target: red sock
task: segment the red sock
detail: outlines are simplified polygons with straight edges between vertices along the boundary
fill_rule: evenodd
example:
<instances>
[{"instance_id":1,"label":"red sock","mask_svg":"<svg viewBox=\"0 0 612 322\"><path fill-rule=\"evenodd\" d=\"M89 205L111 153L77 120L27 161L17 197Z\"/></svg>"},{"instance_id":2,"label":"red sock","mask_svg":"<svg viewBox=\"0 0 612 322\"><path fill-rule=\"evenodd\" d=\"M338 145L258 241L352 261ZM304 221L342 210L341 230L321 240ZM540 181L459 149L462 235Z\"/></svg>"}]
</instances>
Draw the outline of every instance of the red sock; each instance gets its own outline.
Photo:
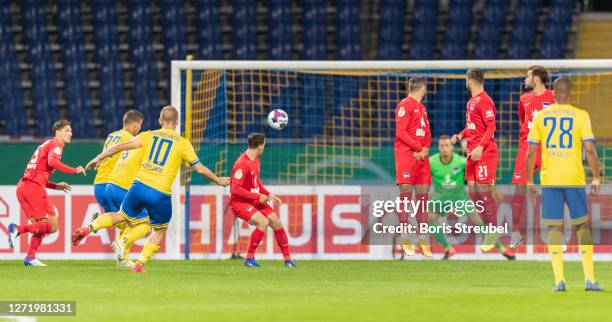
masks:
<instances>
[{"instance_id":1,"label":"red sock","mask_svg":"<svg viewBox=\"0 0 612 322\"><path fill-rule=\"evenodd\" d=\"M513 221L512 230L514 232L520 231L520 227L522 220L525 215L525 207L526 197L525 195L515 194L512 200L512 223Z\"/></svg>"},{"instance_id":2,"label":"red sock","mask_svg":"<svg viewBox=\"0 0 612 322\"><path fill-rule=\"evenodd\" d=\"M484 213L481 215L483 220L485 224L490 224L497 225L497 203L493 197L492 193L487 191L488 192L480 192L480 200L482 200L484 209Z\"/></svg>"},{"instance_id":3,"label":"red sock","mask_svg":"<svg viewBox=\"0 0 612 322\"><path fill-rule=\"evenodd\" d=\"M262 239L265 234L265 232L260 230L259 228L255 228L250 237L249 245L246 259L252 259L254 258L254 254Z\"/></svg>"},{"instance_id":4,"label":"red sock","mask_svg":"<svg viewBox=\"0 0 612 322\"><path fill-rule=\"evenodd\" d=\"M475 202L479 200L479 196L478 192L474 191L475 192L469 192L469 196L471 200Z\"/></svg>"},{"instance_id":5,"label":"red sock","mask_svg":"<svg viewBox=\"0 0 612 322\"><path fill-rule=\"evenodd\" d=\"M291 256L289 251L288 238L284 229L280 227L280 229L274 231L275 239L277 244L281 250L282 253L285 261L287 261L291 260Z\"/></svg>"},{"instance_id":6,"label":"red sock","mask_svg":"<svg viewBox=\"0 0 612 322\"><path fill-rule=\"evenodd\" d=\"M416 215L417 221L419 225L423 223L428 223L428 219L427 206L426 204L428 199L428 194L417 194L416 197L417 201L421 200L419 207L416 211Z\"/></svg>"},{"instance_id":7,"label":"red sock","mask_svg":"<svg viewBox=\"0 0 612 322\"><path fill-rule=\"evenodd\" d=\"M30 239L30 246L26 256L29 258L34 258L36 257L36 253L42 243L42 240L44 236L45 235L41 234L33 233Z\"/></svg>"},{"instance_id":8,"label":"red sock","mask_svg":"<svg viewBox=\"0 0 612 322\"><path fill-rule=\"evenodd\" d=\"M408 223L408 212L404 212L403 210L398 212L397 213L398 218L400 222L401 223ZM401 209L403 209L403 200L411 200L412 198L411 192L401 192L400 195L400 199L402 202Z\"/></svg>"},{"instance_id":9,"label":"red sock","mask_svg":"<svg viewBox=\"0 0 612 322\"><path fill-rule=\"evenodd\" d=\"M17 229L20 234L26 233L41 234L49 234L51 231L51 225L49 222L45 221L40 221L30 224L17 226Z\"/></svg>"}]
</instances>

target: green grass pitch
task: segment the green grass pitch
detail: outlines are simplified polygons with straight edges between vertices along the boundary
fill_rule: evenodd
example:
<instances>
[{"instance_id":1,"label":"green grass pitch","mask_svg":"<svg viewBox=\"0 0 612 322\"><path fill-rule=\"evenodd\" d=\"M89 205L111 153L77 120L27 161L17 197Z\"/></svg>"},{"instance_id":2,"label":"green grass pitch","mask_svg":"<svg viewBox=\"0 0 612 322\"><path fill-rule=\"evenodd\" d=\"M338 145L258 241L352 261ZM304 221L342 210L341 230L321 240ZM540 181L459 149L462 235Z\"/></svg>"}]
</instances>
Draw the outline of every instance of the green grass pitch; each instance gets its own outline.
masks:
<instances>
[{"instance_id":1,"label":"green grass pitch","mask_svg":"<svg viewBox=\"0 0 612 322\"><path fill-rule=\"evenodd\" d=\"M261 261L262 269L247 269L238 261L152 261L146 266L148 273L137 275L115 268L112 261L47 261L48 268L26 268L18 261L0 261L0 300L77 300L77 317L38 317L37 321L260 321L537 321L607 321L612 315L612 263L595 263L597 279L607 291L602 293L585 292L580 262L566 263L567 293L551 292L552 276L549 262L495 261L298 261L299 269L285 269L280 261Z\"/></svg>"}]
</instances>

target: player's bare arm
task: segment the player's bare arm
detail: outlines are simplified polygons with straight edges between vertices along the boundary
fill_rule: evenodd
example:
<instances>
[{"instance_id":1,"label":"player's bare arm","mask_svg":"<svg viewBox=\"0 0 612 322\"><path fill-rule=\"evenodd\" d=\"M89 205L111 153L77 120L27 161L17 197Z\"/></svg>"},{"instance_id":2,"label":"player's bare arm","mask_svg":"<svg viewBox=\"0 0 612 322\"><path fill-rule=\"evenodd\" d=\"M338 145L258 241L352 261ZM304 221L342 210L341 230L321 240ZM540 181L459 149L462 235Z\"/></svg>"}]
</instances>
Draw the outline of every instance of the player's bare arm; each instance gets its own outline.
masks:
<instances>
[{"instance_id":1,"label":"player's bare arm","mask_svg":"<svg viewBox=\"0 0 612 322\"><path fill-rule=\"evenodd\" d=\"M282 202L282 200L275 195L272 194L269 196L272 201L276 204L281 204Z\"/></svg>"},{"instance_id":2,"label":"player's bare arm","mask_svg":"<svg viewBox=\"0 0 612 322\"><path fill-rule=\"evenodd\" d=\"M453 145L460 141L463 138L462 133L457 133L459 134L453 134L451 137L451 142Z\"/></svg>"},{"instance_id":3,"label":"player's bare arm","mask_svg":"<svg viewBox=\"0 0 612 322\"><path fill-rule=\"evenodd\" d=\"M68 183L64 182L60 182L56 184L55 190L63 191L64 192L68 192L72 190L72 188Z\"/></svg>"},{"instance_id":4,"label":"player's bare arm","mask_svg":"<svg viewBox=\"0 0 612 322\"><path fill-rule=\"evenodd\" d=\"M142 147L142 143L138 136L123 143L115 145L107 149L101 153L93 159L87 164L85 169L91 169L97 167L101 161L118 153L126 150L130 150L137 149Z\"/></svg>"},{"instance_id":5,"label":"player's bare arm","mask_svg":"<svg viewBox=\"0 0 612 322\"><path fill-rule=\"evenodd\" d=\"M476 161L480 160L484 149L481 145L478 146L472 150L468 157L470 157L475 161Z\"/></svg>"},{"instance_id":6,"label":"player's bare arm","mask_svg":"<svg viewBox=\"0 0 612 322\"><path fill-rule=\"evenodd\" d=\"M590 194L594 195L598 194L600 190L601 180L599 168L599 164L596 147L594 142L587 141L589 142L584 142L584 146L585 148L587 161L591 170L593 178L592 180Z\"/></svg>"},{"instance_id":7,"label":"player's bare arm","mask_svg":"<svg viewBox=\"0 0 612 322\"><path fill-rule=\"evenodd\" d=\"M415 153L414 155L417 159L422 160L426 157L428 156L429 147L423 147L420 152Z\"/></svg>"},{"instance_id":8,"label":"player's bare arm","mask_svg":"<svg viewBox=\"0 0 612 322\"><path fill-rule=\"evenodd\" d=\"M201 163L198 163L193 166L194 170L201 175L211 181L218 185L225 187L229 185L229 178L227 177L219 177L209 169L206 167Z\"/></svg>"}]
</instances>

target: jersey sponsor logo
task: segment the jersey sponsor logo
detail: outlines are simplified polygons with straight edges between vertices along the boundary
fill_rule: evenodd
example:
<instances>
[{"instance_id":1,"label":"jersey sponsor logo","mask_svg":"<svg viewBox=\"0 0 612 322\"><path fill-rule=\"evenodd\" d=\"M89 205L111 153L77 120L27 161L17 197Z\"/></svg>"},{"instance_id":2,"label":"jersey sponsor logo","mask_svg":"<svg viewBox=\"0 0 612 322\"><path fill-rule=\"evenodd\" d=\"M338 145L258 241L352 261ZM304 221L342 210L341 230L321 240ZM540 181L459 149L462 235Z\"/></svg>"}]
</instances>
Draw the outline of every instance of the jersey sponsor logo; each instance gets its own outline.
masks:
<instances>
[{"instance_id":1,"label":"jersey sponsor logo","mask_svg":"<svg viewBox=\"0 0 612 322\"><path fill-rule=\"evenodd\" d=\"M60 147L55 147L53 151L56 155L61 155L62 151Z\"/></svg>"},{"instance_id":2,"label":"jersey sponsor logo","mask_svg":"<svg viewBox=\"0 0 612 322\"><path fill-rule=\"evenodd\" d=\"M494 117L494 112L491 110L487 110L485 113L485 117L487 118L491 118Z\"/></svg>"},{"instance_id":3,"label":"jersey sponsor logo","mask_svg":"<svg viewBox=\"0 0 612 322\"><path fill-rule=\"evenodd\" d=\"M398 115L399 117L403 117L405 115L405 111L404 107L400 107L399 112L398 110Z\"/></svg>"},{"instance_id":4,"label":"jersey sponsor logo","mask_svg":"<svg viewBox=\"0 0 612 322\"><path fill-rule=\"evenodd\" d=\"M424 137L426 135L425 130L421 128L417 128L416 131L416 136Z\"/></svg>"},{"instance_id":5,"label":"jersey sponsor logo","mask_svg":"<svg viewBox=\"0 0 612 322\"><path fill-rule=\"evenodd\" d=\"M242 169L239 169L235 172L234 177L238 180L240 180L242 178L243 174Z\"/></svg>"}]
</instances>

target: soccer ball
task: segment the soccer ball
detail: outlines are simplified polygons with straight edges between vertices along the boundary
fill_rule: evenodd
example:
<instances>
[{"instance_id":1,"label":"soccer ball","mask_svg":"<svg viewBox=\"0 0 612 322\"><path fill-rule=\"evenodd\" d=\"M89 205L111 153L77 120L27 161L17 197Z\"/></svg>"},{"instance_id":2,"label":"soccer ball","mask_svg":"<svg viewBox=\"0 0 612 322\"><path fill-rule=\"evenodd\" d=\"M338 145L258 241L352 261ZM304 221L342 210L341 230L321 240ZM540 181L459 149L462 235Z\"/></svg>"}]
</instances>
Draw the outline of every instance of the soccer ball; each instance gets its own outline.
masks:
<instances>
[{"instance_id":1,"label":"soccer ball","mask_svg":"<svg viewBox=\"0 0 612 322\"><path fill-rule=\"evenodd\" d=\"M269 126L273 129L277 130L281 130L287 126L288 122L288 114L284 111L280 109L273 109L268 115L267 121Z\"/></svg>"}]
</instances>

